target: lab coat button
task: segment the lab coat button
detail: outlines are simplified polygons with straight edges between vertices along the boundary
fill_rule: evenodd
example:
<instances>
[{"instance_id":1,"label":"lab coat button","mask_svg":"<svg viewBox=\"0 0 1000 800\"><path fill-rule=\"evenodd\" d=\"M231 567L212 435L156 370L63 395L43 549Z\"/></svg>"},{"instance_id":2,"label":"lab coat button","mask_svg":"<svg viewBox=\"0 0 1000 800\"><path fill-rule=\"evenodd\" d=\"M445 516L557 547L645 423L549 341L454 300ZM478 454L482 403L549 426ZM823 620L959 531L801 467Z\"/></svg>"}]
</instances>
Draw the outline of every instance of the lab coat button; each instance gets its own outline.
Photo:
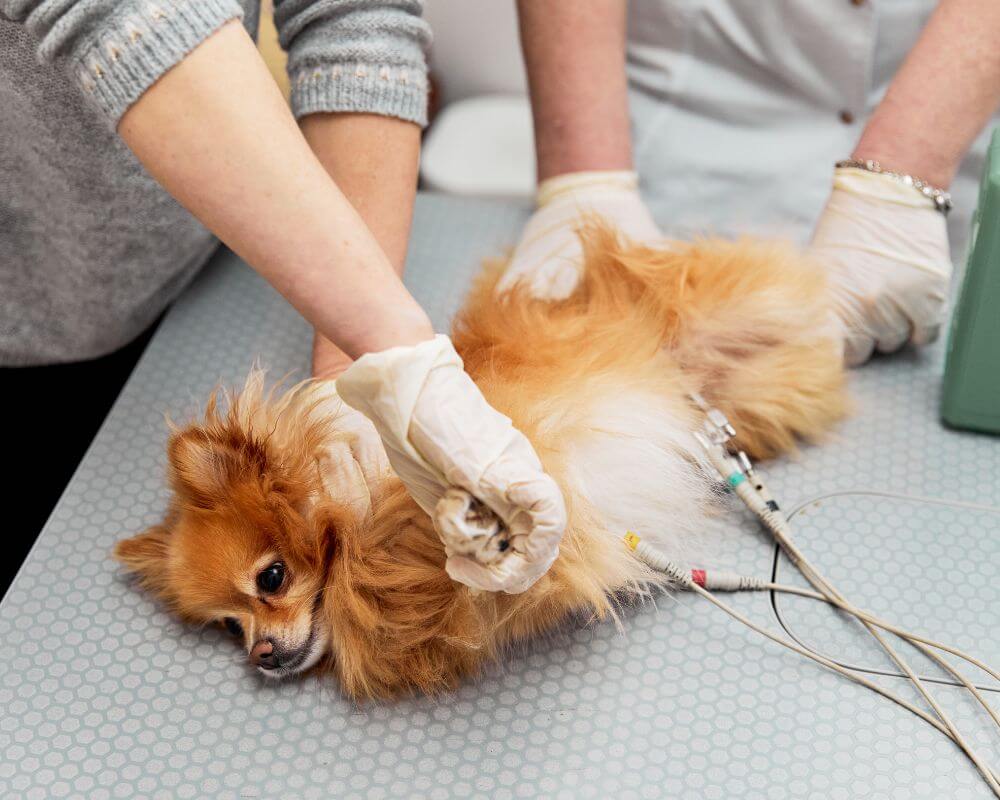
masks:
<instances>
[{"instance_id":1,"label":"lab coat button","mask_svg":"<svg viewBox=\"0 0 1000 800\"><path fill-rule=\"evenodd\" d=\"M849 125L853 123L855 119L854 114L848 110L842 110L839 115L840 120L845 124Z\"/></svg>"},{"instance_id":2,"label":"lab coat button","mask_svg":"<svg viewBox=\"0 0 1000 800\"><path fill-rule=\"evenodd\" d=\"M855 6L860 6L864 5L867 1L868 0L851 0L851 4Z\"/></svg>"}]
</instances>

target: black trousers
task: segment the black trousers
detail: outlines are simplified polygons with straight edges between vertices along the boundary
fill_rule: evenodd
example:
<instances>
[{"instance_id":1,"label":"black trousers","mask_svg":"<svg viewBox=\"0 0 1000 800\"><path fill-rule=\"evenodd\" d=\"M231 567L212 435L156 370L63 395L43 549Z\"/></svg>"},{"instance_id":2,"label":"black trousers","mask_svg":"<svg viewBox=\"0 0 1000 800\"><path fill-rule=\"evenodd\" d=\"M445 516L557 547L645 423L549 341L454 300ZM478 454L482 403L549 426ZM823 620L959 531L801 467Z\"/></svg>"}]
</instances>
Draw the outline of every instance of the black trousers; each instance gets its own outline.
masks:
<instances>
[{"instance_id":1,"label":"black trousers","mask_svg":"<svg viewBox=\"0 0 1000 800\"><path fill-rule=\"evenodd\" d=\"M121 350L95 360L53 366L0 368L0 480L0 527L3 550L0 554L0 597L4 594L148 342L158 322Z\"/></svg>"}]
</instances>

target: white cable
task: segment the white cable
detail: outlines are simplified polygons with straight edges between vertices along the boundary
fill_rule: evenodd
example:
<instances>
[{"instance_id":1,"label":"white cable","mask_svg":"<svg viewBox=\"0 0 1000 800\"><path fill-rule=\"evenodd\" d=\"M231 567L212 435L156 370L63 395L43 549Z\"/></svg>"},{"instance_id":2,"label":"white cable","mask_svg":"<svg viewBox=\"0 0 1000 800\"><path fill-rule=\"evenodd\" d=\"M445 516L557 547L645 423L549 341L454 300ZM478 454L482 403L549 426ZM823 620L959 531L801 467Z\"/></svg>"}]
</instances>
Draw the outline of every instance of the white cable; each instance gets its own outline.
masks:
<instances>
[{"instance_id":1,"label":"white cable","mask_svg":"<svg viewBox=\"0 0 1000 800\"><path fill-rule=\"evenodd\" d=\"M774 633L756 624L692 580L688 573L655 548L647 544L632 532L625 537L626 543L636 552L637 556L650 566L666 574L682 587L700 594L733 618L778 644L818 663L879 694L896 703L928 723L953 741L954 737L944 724L893 692L817 653L797 644L787 641ZM992 789L996 781L996 775L990 769L985 776ZM816 598L823 599L822 595L816 593Z\"/></svg>"},{"instance_id":2,"label":"white cable","mask_svg":"<svg viewBox=\"0 0 1000 800\"><path fill-rule=\"evenodd\" d=\"M923 503L1000 514L1000 507L966 501L944 499L931 496L905 494L887 491L858 489L830 492L807 500L792 509L789 516L792 516L804 508L821 500L837 497L858 495L872 497L881 497L890 499L915 501Z\"/></svg>"},{"instance_id":3,"label":"white cable","mask_svg":"<svg viewBox=\"0 0 1000 800\"><path fill-rule=\"evenodd\" d=\"M844 604L824 595L786 586L778 588L779 584L770 584L775 590L807 596L822 600L836 606L858 618L866 620L877 626L902 638L955 677L968 689L1000 728L1000 717L978 692L977 687L971 685L945 661L921 645L927 645L954 655L979 668L1000 682L1000 675L985 663L962 651L937 641L913 634L890 624L856 607L849 608ZM927 496L916 496L873 490L860 490L849 492L835 492L823 495L821 499L848 494L853 494L911 500L931 504L951 506L992 513L1000 513L1000 508L983 504L960 501L950 501ZM793 514L816 499L794 508ZM763 483L758 481L757 489L763 488Z\"/></svg>"},{"instance_id":4,"label":"white cable","mask_svg":"<svg viewBox=\"0 0 1000 800\"><path fill-rule=\"evenodd\" d=\"M734 487L737 493L773 534L781 547L807 580L824 596L840 601L851 614L860 610L846 600L811 563L792 541L790 527L784 516L767 505L748 482L744 481ZM879 632L873 624L855 614L869 632L882 647L896 665L903 671L952 735L953 739L974 763L998 798L1000 798L1000 784L995 780L991 771L971 745L961 734L949 716L909 665ZM968 682L960 678L964 685Z\"/></svg>"},{"instance_id":5,"label":"white cable","mask_svg":"<svg viewBox=\"0 0 1000 800\"><path fill-rule=\"evenodd\" d=\"M862 611L853 611L842 603L833 600L819 593L797 587L765 582L763 590L793 594L818 600L830 604L859 619L867 621L874 625L898 636L909 643L949 673L965 687L988 713L996 725L1000 728L1000 716L980 693L977 687L969 681L950 664L926 646L936 647L953 654L983 669L995 677L995 673L986 665L954 648L949 647L936 642L918 637L885 622Z\"/></svg>"},{"instance_id":6,"label":"white cable","mask_svg":"<svg viewBox=\"0 0 1000 800\"><path fill-rule=\"evenodd\" d=\"M994 774L959 731L948 715L909 665L881 634L874 623L866 619L867 615L844 598L831 583L805 556L792 541L790 525L772 498L765 484L756 475L748 458L742 452L735 458L724 446L736 433L722 413L708 406L703 397L692 395L692 400L705 412L706 418L702 430L693 434L704 450L709 461L722 478L773 535L781 548L806 579L823 597L856 617L908 678L934 711L941 723L933 725L948 735L974 763L996 796L1000 799L1000 786ZM922 644L905 639L961 682L997 721L992 710L975 688L957 671ZM728 612L727 608L689 578L683 584L704 595ZM920 711L919 715L928 722L933 718ZM896 701L901 699L884 692L879 692ZM905 705L916 713L915 706ZM636 550L636 544L625 540ZM746 479L753 476L753 485ZM764 631L752 625L755 630Z\"/></svg>"},{"instance_id":7,"label":"white cable","mask_svg":"<svg viewBox=\"0 0 1000 800\"><path fill-rule=\"evenodd\" d=\"M956 735L957 741L975 762L979 758L970 751L969 747L935 699L930 695L923 683L891 645L874 629L873 625L854 612L861 611L844 598L807 558L792 541L790 526L787 520L774 503L768 503L763 496L771 496L762 480L755 478L754 485L747 481L741 467L725 450L721 444L714 444L705 448L712 463L741 499L770 531L782 549L809 582L824 596L837 601L848 611L856 616L897 665L909 678L942 720Z\"/></svg>"},{"instance_id":8,"label":"white cable","mask_svg":"<svg viewBox=\"0 0 1000 800\"><path fill-rule=\"evenodd\" d=\"M960 743L961 736L947 725L898 695L857 673L813 651L784 639L778 635L756 624L691 579L690 574L670 560L657 549L649 545L631 531L624 540L639 558L653 568L664 573L685 589L700 594L733 618L778 644L816 662L881 695L909 711L942 733L964 750L983 775L995 795L1000 799L1000 784L995 773ZM816 593L816 598L823 599L822 595Z\"/></svg>"},{"instance_id":9,"label":"white cable","mask_svg":"<svg viewBox=\"0 0 1000 800\"><path fill-rule=\"evenodd\" d=\"M693 584L689 588L701 595L735 619L771 640L818 663L883 696L914 714L938 730L954 742L954 736L943 723L901 697L868 679L814 652L785 640L765 628L759 626L700 586ZM995 773L985 765L980 769L987 783L998 797L1000 797L1000 784Z\"/></svg>"},{"instance_id":10,"label":"white cable","mask_svg":"<svg viewBox=\"0 0 1000 800\"><path fill-rule=\"evenodd\" d=\"M951 654L966 661L985 672L1000 683L1000 674L982 661L959 649L902 629L863 610L849 611L844 604L830 599L815 591L794 586L774 583L762 582L760 589L767 591L774 591L806 597L822 601L833 605L855 616L866 619L879 627L900 637L915 642L922 643Z\"/></svg>"},{"instance_id":11,"label":"white cable","mask_svg":"<svg viewBox=\"0 0 1000 800\"><path fill-rule=\"evenodd\" d=\"M816 591L795 586L770 582L763 578L743 575L723 570L701 570L695 569L689 574L695 583L711 591L739 592L744 591L769 591L796 595L825 602L861 620L865 620L915 645L923 644L955 656L978 668L1000 682L1000 674L986 663L959 649L943 643L900 628L862 609L853 609L843 602L826 596ZM996 713L990 708L991 717ZM673 565L676 569L681 570L679 566Z\"/></svg>"},{"instance_id":12,"label":"white cable","mask_svg":"<svg viewBox=\"0 0 1000 800\"><path fill-rule=\"evenodd\" d=\"M734 487L737 493L772 533L784 551L807 580L825 597L839 601L848 612L854 614L885 651L896 665L903 671L952 735L952 739L964 751L983 775L996 795L1000 798L1000 786L983 760L958 730L955 724L910 666L878 631L874 625L855 613L860 610L844 598L796 546L791 538L790 526L782 514L767 505L748 482L744 481ZM949 669L952 674L968 687L968 683L964 678ZM974 696L979 694L973 689Z\"/></svg>"}]
</instances>

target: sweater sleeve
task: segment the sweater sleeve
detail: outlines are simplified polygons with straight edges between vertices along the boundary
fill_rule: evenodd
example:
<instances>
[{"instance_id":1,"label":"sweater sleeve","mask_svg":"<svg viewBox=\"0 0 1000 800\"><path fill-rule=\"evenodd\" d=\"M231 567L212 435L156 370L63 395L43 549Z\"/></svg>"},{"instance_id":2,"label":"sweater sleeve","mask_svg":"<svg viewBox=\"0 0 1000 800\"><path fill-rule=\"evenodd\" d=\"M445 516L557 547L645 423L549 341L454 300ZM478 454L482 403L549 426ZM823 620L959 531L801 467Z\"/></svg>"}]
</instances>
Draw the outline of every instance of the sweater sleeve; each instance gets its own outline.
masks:
<instances>
[{"instance_id":1,"label":"sweater sleeve","mask_svg":"<svg viewBox=\"0 0 1000 800\"><path fill-rule=\"evenodd\" d=\"M239 0L0 0L0 16L24 25L38 40L37 54L42 61L62 64L112 126L116 126L122 115L154 82L226 22L243 16Z\"/></svg>"},{"instance_id":2,"label":"sweater sleeve","mask_svg":"<svg viewBox=\"0 0 1000 800\"><path fill-rule=\"evenodd\" d=\"M421 19L423 0L276 0L274 17L281 44L289 53L288 67L293 112L297 118L316 112L364 112L396 117L425 125L427 118L427 73L425 51L430 41L430 27Z\"/></svg>"}]
</instances>

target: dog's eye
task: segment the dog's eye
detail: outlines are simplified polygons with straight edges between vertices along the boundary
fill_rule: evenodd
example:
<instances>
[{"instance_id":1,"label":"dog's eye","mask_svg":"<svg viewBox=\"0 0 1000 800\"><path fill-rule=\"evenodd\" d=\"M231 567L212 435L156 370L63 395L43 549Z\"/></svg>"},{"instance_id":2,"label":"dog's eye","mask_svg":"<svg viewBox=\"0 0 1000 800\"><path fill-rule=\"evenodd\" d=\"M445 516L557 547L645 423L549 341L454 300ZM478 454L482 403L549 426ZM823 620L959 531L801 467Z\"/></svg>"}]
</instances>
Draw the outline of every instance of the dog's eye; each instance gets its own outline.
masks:
<instances>
[{"instance_id":1,"label":"dog's eye","mask_svg":"<svg viewBox=\"0 0 1000 800\"><path fill-rule=\"evenodd\" d=\"M285 565L281 562L275 562L260 572L256 578L257 585L262 592L269 594L276 592L281 588L285 577Z\"/></svg>"},{"instance_id":2,"label":"dog's eye","mask_svg":"<svg viewBox=\"0 0 1000 800\"><path fill-rule=\"evenodd\" d=\"M223 622L228 632L232 635L238 637L242 637L243 631L241 624L233 617L225 617Z\"/></svg>"}]
</instances>

